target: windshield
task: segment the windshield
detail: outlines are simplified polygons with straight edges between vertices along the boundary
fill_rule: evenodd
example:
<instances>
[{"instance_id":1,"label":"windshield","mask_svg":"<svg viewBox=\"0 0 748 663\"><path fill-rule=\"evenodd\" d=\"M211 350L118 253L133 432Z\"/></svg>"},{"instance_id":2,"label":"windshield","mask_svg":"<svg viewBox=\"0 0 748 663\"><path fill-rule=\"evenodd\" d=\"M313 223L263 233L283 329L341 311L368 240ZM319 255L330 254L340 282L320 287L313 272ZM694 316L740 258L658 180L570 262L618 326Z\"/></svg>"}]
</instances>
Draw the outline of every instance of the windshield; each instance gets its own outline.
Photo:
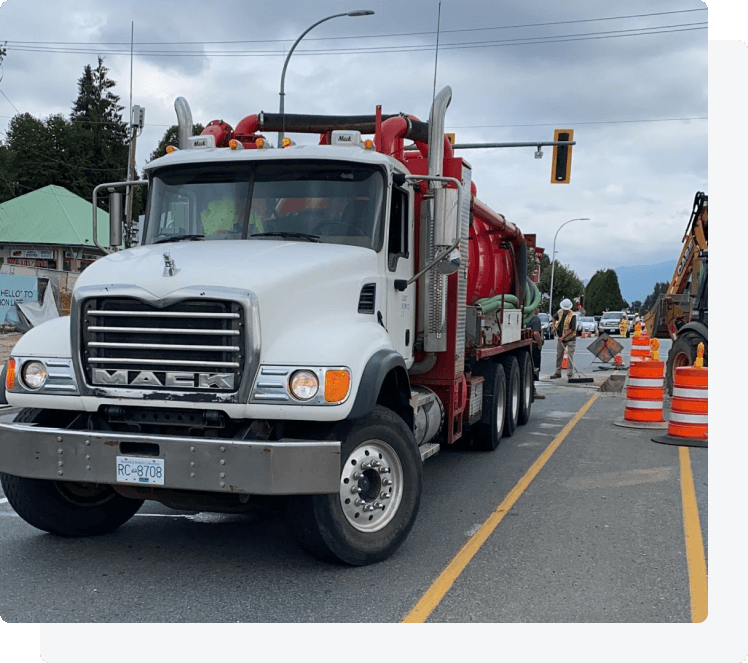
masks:
<instances>
[{"instance_id":1,"label":"windshield","mask_svg":"<svg viewBox=\"0 0 748 663\"><path fill-rule=\"evenodd\" d=\"M603 314L602 319L620 319L623 315L619 312L607 312Z\"/></svg>"},{"instance_id":2,"label":"windshield","mask_svg":"<svg viewBox=\"0 0 748 663\"><path fill-rule=\"evenodd\" d=\"M548 323L550 320L551 315L546 313L542 313L538 315L542 323Z\"/></svg>"},{"instance_id":3,"label":"windshield","mask_svg":"<svg viewBox=\"0 0 748 663\"><path fill-rule=\"evenodd\" d=\"M382 215L384 184L383 171L374 166L326 161L284 161L275 162L194 164L155 171L151 187L149 208L144 234L144 244L188 240L223 240L228 239L314 241L361 246L378 251L382 245Z\"/></svg>"}]
</instances>

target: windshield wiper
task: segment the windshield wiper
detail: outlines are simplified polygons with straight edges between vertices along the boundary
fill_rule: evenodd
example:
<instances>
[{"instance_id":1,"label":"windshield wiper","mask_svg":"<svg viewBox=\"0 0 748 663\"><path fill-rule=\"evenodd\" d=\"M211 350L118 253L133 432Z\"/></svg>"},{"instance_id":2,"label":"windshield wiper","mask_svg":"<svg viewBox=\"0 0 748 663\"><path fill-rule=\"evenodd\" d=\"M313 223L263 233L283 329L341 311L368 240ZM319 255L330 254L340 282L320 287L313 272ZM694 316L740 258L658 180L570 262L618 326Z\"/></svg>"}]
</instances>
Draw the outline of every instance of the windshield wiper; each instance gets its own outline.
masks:
<instances>
[{"instance_id":1,"label":"windshield wiper","mask_svg":"<svg viewBox=\"0 0 748 663\"><path fill-rule=\"evenodd\" d=\"M173 242L184 240L188 240L195 241L203 239L206 236L202 234L181 234L163 238L154 242L154 244Z\"/></svg>"},{"instance_id":2,"label":"windshield wiper","mask_svg":"<svg viewBox=\"0 0 748 663\"><path fill-rule=\"evenodd\" d=\"M299 239L305 239L311 242L319 242L319 236L310 234L294 232L277 231L273 232L267 232L250 234L250 237L266 237L273 236L284 237Z\"/></svg>"}]
</instances>

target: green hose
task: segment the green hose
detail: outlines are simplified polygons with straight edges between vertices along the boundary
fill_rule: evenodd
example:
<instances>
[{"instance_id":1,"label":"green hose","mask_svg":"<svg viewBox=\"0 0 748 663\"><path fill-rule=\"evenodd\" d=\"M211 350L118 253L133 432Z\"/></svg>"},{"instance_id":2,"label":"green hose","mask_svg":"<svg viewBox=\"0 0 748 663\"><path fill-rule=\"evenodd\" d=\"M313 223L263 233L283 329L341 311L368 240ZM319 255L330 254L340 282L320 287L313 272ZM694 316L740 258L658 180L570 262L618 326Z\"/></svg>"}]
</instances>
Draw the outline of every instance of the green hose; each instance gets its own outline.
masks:
<instances>
[{"instance_id":1,"label":"green hose","mask_svg":"<svg viewBox=\"0 0 748 663\"><path fill-rule=\"evenodd\" d=\"M476 303L480 308L484 315L488 314L500 308L503 297L505 309L515 309L519 307L519 302L516 296L509 294L505 294L479 300ZM527 324L532 317L534 310L539 306L541 299L541 294L535 283L529 280L526 280L525 295L524 299L526 303L523 307L523 324Z\"/></svg>"}]
</instances>

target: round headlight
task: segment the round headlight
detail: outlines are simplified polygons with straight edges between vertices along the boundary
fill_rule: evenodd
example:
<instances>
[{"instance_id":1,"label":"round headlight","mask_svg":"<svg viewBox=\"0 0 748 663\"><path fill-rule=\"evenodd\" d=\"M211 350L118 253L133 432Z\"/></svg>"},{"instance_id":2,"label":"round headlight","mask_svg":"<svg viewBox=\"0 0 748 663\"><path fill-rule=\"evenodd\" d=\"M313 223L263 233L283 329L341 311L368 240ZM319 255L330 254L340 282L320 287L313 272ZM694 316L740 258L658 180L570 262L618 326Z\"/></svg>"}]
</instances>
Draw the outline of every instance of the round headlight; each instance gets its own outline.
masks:
<instances>
[{"instance_id":1,"label":"round headlight","mask_svg":"<svg viewBox=\"0 0 748 663\"><path fill-rule=\"evenodd\" d=\"M289 384L289 388L293 396L299 400L309 400L317 394L319 387L318 377L313 372L306 370L301 370L295 372L291 377Z\"/></svg>"},{"instance_id":2,"label":"round headlight","mask_svg":"<svg viewBox=\"0 0 748 663\"><path fill-rule=\"evenodd\" d=\"M31 361L24 364L22 371L22 376L24 384L30 389L40 389L45 383L48 376L46 367L41 361Z\"/></svg>"}]
</instances>

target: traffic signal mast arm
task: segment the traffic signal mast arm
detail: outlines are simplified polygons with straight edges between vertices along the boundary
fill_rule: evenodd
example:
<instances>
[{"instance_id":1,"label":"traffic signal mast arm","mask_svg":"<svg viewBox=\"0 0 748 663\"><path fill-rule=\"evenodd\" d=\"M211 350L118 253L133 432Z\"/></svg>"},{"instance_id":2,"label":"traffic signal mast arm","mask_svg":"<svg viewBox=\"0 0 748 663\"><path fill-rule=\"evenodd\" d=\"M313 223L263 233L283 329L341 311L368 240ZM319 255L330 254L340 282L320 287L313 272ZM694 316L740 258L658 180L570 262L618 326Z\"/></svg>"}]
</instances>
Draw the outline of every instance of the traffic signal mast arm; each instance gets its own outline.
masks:
<instances>
[{"instance_id":1,"label":"traffic signal mast arm","mask_svg":"<svg viewBox=\"0 0 748 663\"><path fill-rule=\"evenodd\" d=\"M573 138L573 130L566 130L554 130L554 141L545 141L498 143L465 143L452 145L453 150L460 149L473 149L519 147L537 147L535 158L542 158L542 146L553 146L551 183L562 183L566 184L570 182L571 158L572 146L576 144Z\"/></svg>"}]
</instances>

